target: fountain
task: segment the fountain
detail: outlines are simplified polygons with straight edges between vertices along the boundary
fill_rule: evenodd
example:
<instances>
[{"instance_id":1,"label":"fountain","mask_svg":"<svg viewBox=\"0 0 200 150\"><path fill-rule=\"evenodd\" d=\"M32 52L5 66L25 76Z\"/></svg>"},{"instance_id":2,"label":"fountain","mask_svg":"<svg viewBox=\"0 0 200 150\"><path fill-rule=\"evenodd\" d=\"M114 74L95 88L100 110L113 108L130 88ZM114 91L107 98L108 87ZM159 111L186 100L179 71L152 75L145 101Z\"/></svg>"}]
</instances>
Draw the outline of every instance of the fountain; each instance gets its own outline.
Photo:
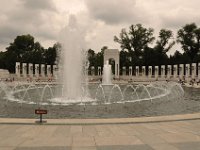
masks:
<instances>
[{"instance_id":1,"label":"fountain","mask_svg":"<svg viewBox=\"0 0 200 150\"><path fill-rule=\"evenodd\" d=\"M111 67L108 60L105 62L103 70L103 77L102 84L96 85L89 85L87 82L87 64L86 53L84 52L85 44L85 31L82 30L78 24L74 16L70 16L68 25L62 32L61 41L62 45L62 49L58 59L60 71L58 75L58 82L54 85L50 85L46 84L42 85L30 84L25 84L19 83L11 88L11 90L5 90L9 88L4 84L1 85L1 93L4 93L4 96L7 101L18 101L20 104L25 103L29 104L48 105L59 105L82 104L92 104L97 103L106 104L121 103L142 101L158 99L177 98L183 96L184 91L181 86L177 83L172 82L166 83L167 82L152 83L148 85L130 85L124 85L112 84L112 74ZM174 91L174 88L178 94L171 95Z\"/></svg>"},{"instance_id":2,"label":"fountain","mask_svg":"<svg viewBox=\"0 0 200 150\"><path fill-rule=\"evenodd\" d=\"M63 85L63 92L64 90L62 97L73 100L76 99L80 99L82 96L82 83L85 82L84 70L85 68L84 63L86 56L83 49L85 48L84 35L78 25L75 17L74 16L70 16L68 25L63 31L61 39L62 43L62 47L61 54L59 59L61 60L59 65L61 69L60 76L60 80Z\"/></svg>"},{"instance_id":3,"label":"fountain","mask_svg":"<svg viewBox=\"0 0 200 150\"><path fill-rule=\"evenodd\" d=\"M60 72L58 76L58 81L54 84L44 84L24 83L20 83L20 82L15 85L10 86L3 83L0 84L0 94L7 103L11 103L12 106L19 103L20 105L28 108L31 108L27 105L36 106L34 105L44 106L48 106L53 108L58 106L58 110L62 106L71 106L75 107L80 105L89 106L98 105L96 106L108 105L112 105L119 104L119 106L124 105L131 103L141 102L146 101L152 102L158 100L170 100L182 98L184 94L183 88L177 83L173 82L155 82L147 85L139 84L112 84L112 78L111 65L109 65L108 61L104 64L103 73L103 77L102 84L88 84L86 75L87 69L86 53L84 52L85 44L84 40L85 36L84 32L80 29L76 21L75 17L71 16L69 20L69 24L62 32L61 41L63 49L62 48L61 53L59 56L59 68Z\"/></svg>"},{"instance_id":4,"label":"fountain","mask_svg":"<svg viewBox=\"0 0 200 150\"><path fill-rule=\"evenodd\" d=\"M107 60L105 65L104 63L103 74L103 78L102 76L103 80L102 78L102 84L105 85L112 85L111 78L112 78L112 74L111 65L109 65L109 61Z\"/></svg>"}]
</instances>

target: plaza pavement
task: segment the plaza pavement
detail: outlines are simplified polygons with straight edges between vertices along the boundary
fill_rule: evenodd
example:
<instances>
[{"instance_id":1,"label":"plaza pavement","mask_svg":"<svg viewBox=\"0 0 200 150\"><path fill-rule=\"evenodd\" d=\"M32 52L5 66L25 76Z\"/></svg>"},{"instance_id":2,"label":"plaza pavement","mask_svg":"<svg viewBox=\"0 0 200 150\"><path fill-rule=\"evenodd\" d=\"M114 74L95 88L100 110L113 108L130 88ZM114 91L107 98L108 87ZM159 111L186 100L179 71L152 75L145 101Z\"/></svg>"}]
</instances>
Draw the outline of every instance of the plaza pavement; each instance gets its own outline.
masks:
<instances>
[{"instance_id":1,"label":"plaza pavement","mask_svg":"<svg viewBox=\"0 0 200 150\"><path fill-rule=\"evenodd\" d=\"M35 119L14 119L0 118L0 150L200 150L200 112L195 114L153 117L133 118L109 119L48 119L47 123L41 124L35 123Z\"/></svg>"}]
</instances>

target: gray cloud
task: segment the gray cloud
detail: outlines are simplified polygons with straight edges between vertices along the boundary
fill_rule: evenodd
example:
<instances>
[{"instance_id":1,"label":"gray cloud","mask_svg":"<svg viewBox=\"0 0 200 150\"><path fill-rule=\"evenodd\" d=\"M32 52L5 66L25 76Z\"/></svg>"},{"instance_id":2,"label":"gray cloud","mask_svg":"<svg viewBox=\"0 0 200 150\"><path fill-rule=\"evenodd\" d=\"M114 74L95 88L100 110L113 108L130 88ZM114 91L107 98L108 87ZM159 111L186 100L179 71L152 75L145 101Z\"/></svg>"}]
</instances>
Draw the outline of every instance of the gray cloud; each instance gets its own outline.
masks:
<instances>
[{"instance_id":1,"label":"gray cloud","mask_svg":"<svg viewBox=\"0 0 200 150\"><path fill-rule=\"evenodd\" d=\"M52 0L23 0L24 4L24 8L25 7L29 9L44 10L56 11L55 5L54 4Z\"/></svg>"},{"instance_id":2,"label":"gray cloud","mask_svg":"<svg viewBox=\"0 0 200 150\"><path fill-rule=\"evenodd\" d=\"M8 0L6 1L0 0L1 9L0 10L0 50L8 46L9 43L12 42L17 35L26 34L32 34L38 42L39 41L43 45L50 46L56 41L59 36L61 30L68 22L69 14L74 14L81 27L87 32L86 38L88 43L88 48L92 48L99 51L103 44L111 48L120 48L119 44L113 42L113 35L119 35L122 28L127 28L132 24L140 23L147 27L151 27L155 29L155 37L161 28L165 28L173 30L175 35L178 29L179 29L187 23L195 22L200 27L200 8L199 10L200 0L194 0L190 1L186 0L169 0L165 1L157 0L88 0Z\"/></svg>"},{"instance_id":3,"label":"gray cloud","mask_svg":"<svg viewBox=\"0 0 200 150\"><path fill-rule=\"evenodd\" d=\"M161 24L163 27L175 29L179 29L185 25L186 24L191 23L195 22L194 23L200 24L200 16L198 14L194 13L195 14L190 14L186 11L178 11L178 13L168 14L160 16L160 19L162 24Z\"/></svg>"},{"instance_id":4,"label":"gray cloud","mask_svg":"<svg viewBox=\"0 0 200 150\"><path fill-rule=\"evenodd\" d=\"M14 0L14 5L15 7L12 6L12 11L6 8L6 9L2 8L0 11L0 21L2 22L0 25L0 40L1 48L3 47L7 47L10 42L12 42L17 35L27 34L31 34L32 35L37 39L43 39L43 41L48 40L56 40L57 32L55 32L52 18L56 17L57 14L58 16L58 12L56 9L52 0L26 0L20 1ZM7 7L11 7L9 3L2 3ZM6 46L1 46L4 45Z\"/></svg>"},{"instance_id":5,"label":"gray cloud","mask_svg":"<svg viewBox=\"0 0 200 150\"><path fill-rule=\"evenodd\" d=\"M134 20L136 16L134 9L135 9L135 0L100 0L102 1L96 0L85 0L86 5L90 14L94 19L98 19L108 24L116 24L125 22L126 23Z\"/></svg>"}]
</instances>

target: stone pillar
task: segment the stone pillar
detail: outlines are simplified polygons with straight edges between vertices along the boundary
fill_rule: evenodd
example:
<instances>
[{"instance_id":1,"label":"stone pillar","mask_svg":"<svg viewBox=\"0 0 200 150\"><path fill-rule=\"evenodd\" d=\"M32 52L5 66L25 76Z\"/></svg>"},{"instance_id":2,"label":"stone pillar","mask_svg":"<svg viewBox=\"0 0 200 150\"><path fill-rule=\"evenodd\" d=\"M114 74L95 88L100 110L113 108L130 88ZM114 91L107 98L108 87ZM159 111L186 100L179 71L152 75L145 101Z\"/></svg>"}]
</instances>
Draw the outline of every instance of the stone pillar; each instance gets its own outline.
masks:
<instances>
[{"instance_id":1,"label":"stone pillar","mask_svg":"<svg viewBox=\"0 0 200 150\"><path fill-rule=\"evenodd\" d=\"M39 77L39 64L35 64L35 77Z\"/></svg>"},{"instance_id":2,"label":"stone pillar","mask_svg":"<svg viewBox=\"0 0 200 150\"><path fill-rule=\"evenodd\" d=\"M101 76L101 67L99 65L98 70L98 76Z\"/></svg>"},{"instance_id":3,"label":"stone pillar","mask_svg":"<svg viewBox=\"0 0 200 150\"><path fill-rule=\"evenodd\" d=\"M45 71L45 64L41 64L41 70L40 75L41 77L45 77L46 76Z\"/></svg>"},{"instance_id":4,"label":"stone pillar","mask_svg":"<svg viewBox=\"0 0 200 150\"><path fill-rule=\"evenodd\" d=\"M198 73L198 80L200 80L200 64L199 62L197 67Z\"/></svg>"},{"instance_id":5,"label":"stone pillar","mask_svg":"<svg viewBox=\"0 0 200 150\"><path fill-rule=\"evenodd\" d=\"M161 68L161 78L165 78L165 65L162 65Z\"/></svg>"},{"instance_id":6,"label":"stone pillar","mask_svg":"<svg viewBox=\"0 0 200 150\"><path fill-rule=\"evenodd\" d=\"M185 65L181 64L179 66L179 78L182 79L184 78L184 66Z\"/></svg>"},{"instance_id":7,"label":"stone pillar","mask_svg":"<svg viewBox=\"0 0 200 150\"><path fill-rule=\"evenodd\" d=\"M146 77L146 66L142 66L142 77Z\"/></svg>"},{"instance_id":8,"label":"stone pillar","mask_svg":"<svg viewBox=\"0 0 200 150\"><path fill-rule=\"evenodd\" d=\"M153 73L152 75L153 72L152 71L152 66L148 66L148 78L152 78Z\"/></svg>"},{"instance_id":9,"label":"stone pillar","mask_svg":"<svg viewBox=\"0 0 200 150\"><path fill-rule=\"evenodd\" d=\"M158 79L159 71L159 66L155 66L155 78Z\"/></svg>"},{"instance_id":10,"label":"stone pillar","mask_svg":"<svg viewBox=\"0 0 200 150\"><path fill-rule=\"evenodd\" d=\"M30 64L29 62L29 77L33 77L33 64Z\"/></svg>"},{"instance_id":11,"label":"stone pillar","mask_svg":"<svg viewBox=\"0 0 200 150\"><path fill-rule=\"evenodd\" d=\"M174 79L176 79L178 75L178 66L177 65L173 65L173 75Z\"/></svg>"},{"instance_id":12,"label":"stone pillar","mask_svg":"<svg viewBox=\"0 0 200 150\"><path fill-rule=\"evenodd\" d=\"M196 79L197 76L196 71L196 63L192 63L192 68L191 66L192 72L191 70L192 74L192 78L195 79Z\"/></svg>"},{"instance_id":13,"label":"stone pillar","mask_svg":"<svg viewBox=\"0 0 200 150\"><path fill-rule=\"evenodd\" d=\"M118 64L119 60L120 59L116 60L115 65L115 78L119 79L119 62Z\"/></svg>"},{"instance_id":14,"label":"stone pillar","mask_svg":"<svg viewBox=\"0 0 200 150\"><path fill-rule=\"evenodd\" d=\"M126 67L124 67L126 66L122 67L122 75L125 76L126 76Z\"/></svg>"},{"instance_id":15,"label":"stone pillar","mask_svg":"<svg viewBox=\"0 0 200 150\"><path fill-rule=\"evenodd\" d=\"M132 66L129 66L129 76L132 76Z\"/></svg>"},{"instance_id":16,"label":"stone pillar","mask_svg":"<svg viewBox=\"0 0 200 150\"><path fill-rule=\"evenodd\" d=\"M136 66L136 77L139 77L139 66Z\"/></svg>"},{"instance_id":17,"label":"stone pillar","mask_svg":"<svg viewBox=\"0 0 200 150\"><path fill-rule=\"evenodd\" d=\"M167 78L170 79L172 74L172 69L171 65L167 65Z\"/></svg>"},{"instance_id":18,"label":"stone pillar","mask_svg":"<svg viewBox=\"0 0 200 150\"><path fill-rule=\"evenodd\" d=\"M91 66L91 76L95 76L95 67L93 66Z\"/></svg>"},{"instance_id":19,"label":"stone pillar","mask_svg":"<svg viewBox=\"0 0 200 150\"><path fill-rule=\"evenodd\" d=\"M51 69L51 65L47 65L47 76L50 77L52 76Z\"/></svg>"},{"instance_id":20,"label":"stone pillar","mask_svg":"<svg viewBox=\"0 0 200 150\"><path fill-rule=\"evenodd\" d=\"M20 71L20 62L16 62L15 69L15 74L18 76L16 77L20 77L21 76Z\"/></svg>"},{"instance_id":21,"label":"stone pillar","mask_svg":"<svg viewBox=\"0 0 200 150\"><path fill-rule=\"evenodd\" d=\"M164 78L164 72L165 74L164 69L164 65L161 65L160 69L162 69L160 71L161 75L160 73L161 78Z\"/></svg>"},{"instance_id":22,"label":"stone pillar","mask_svg":"<svg viewBox=\"0 0 200 150\"><path fill-rule=\"evenodd\" d=\"M185 77L188 79L190 75L190 64L186 64L185 67Z\"/></svg>"},{"instance_id":23,"label":"stone pillar","mask_svg":"<svg viewBox=\"0 0 200 150\"><path fill-rule=\"evenodd\" d=\"M27 63L24 63L22 64L23 68L23 77L27 77Z\"/></svg>"}]
</instances>

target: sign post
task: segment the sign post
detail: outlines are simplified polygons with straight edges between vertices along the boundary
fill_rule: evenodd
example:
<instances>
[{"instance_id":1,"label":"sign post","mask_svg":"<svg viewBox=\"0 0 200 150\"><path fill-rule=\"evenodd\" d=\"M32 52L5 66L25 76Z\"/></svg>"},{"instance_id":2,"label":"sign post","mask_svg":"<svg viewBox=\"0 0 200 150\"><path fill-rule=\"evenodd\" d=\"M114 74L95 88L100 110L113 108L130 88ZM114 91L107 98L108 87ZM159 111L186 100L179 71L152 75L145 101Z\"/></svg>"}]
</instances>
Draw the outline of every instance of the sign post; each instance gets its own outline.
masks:
<instances>
[{"instance_id":1,"label":"sign post","mask_svg":"<svg viewBox=\"0 0 200 150\"><path fill-rule=\"evenodd\" d=\"M42 116L43 114L47 114L47 110L41 109L35 109L35 114L40 115L40 121L38 122L42 123L43 121L42 120Z\"/></svg>"}]
</instances>

